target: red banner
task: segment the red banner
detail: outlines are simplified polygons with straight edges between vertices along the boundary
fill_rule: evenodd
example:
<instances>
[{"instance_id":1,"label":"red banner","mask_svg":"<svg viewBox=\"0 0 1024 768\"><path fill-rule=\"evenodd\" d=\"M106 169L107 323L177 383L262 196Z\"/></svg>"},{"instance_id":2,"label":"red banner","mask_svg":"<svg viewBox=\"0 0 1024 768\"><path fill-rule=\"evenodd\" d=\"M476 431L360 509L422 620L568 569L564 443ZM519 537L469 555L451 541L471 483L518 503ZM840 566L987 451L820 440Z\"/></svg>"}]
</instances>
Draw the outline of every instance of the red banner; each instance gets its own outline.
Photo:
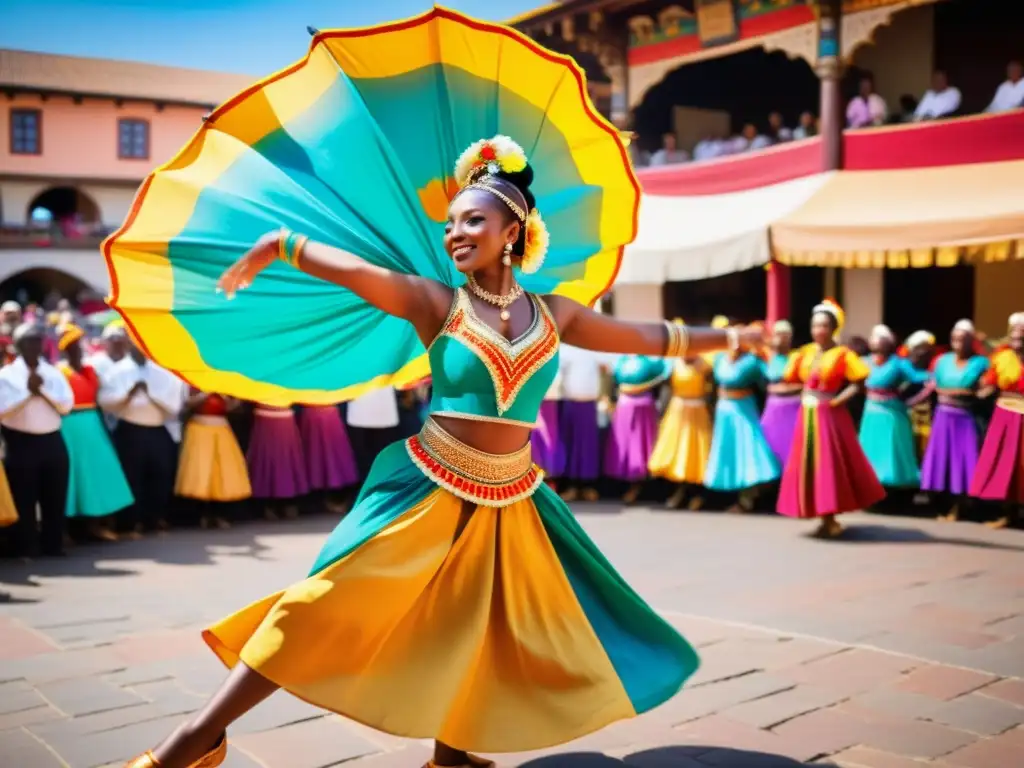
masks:
<instances>
[{"instance_id":1,"label":"red banner","mask_svg":"<svg viewBox=\"0 0 1024 768\"><path fill-rule=\"evenodd\" d=\"M729 156L713 160L668 166L638 169L637 174L645 194L664 196L699 195L712 195L753 189L820 173L822 166L821 138L816 138L783 144L765 150Z\"/></svg>"},{"instance_id":2,"label":"red banner","mask_svg":"<svg viewBox=\"0 0 1024 768\"><path fill-rule=\"evenodd\" d=\"M848 131L844 135L844 169L849 170L871 170L904 169L995 162L1024 159L1024 109L1010 112L972 116L942 121L926 122L908 125Z\"/></svg>"}]
</instances>

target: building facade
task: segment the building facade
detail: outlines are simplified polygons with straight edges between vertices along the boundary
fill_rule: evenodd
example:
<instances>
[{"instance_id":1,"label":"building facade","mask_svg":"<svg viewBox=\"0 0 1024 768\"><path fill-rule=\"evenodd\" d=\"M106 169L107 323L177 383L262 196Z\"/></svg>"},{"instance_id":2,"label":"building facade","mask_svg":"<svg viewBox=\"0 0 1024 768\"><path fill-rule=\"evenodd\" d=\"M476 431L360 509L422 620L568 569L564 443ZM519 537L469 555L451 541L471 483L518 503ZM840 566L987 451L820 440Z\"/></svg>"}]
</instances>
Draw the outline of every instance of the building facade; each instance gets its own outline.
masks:
<instances>
[{"instance_id":1,"label":"building facade","mask_svg":"<svg viewBox=\"0 0 1024 768\"><path fill-rule=\"evenodd\" d=\"M0 298L42 301L53 291L71 299L81 291L105 296L109 288L107 271L98 247L103 238L119 226L130 209L136 189L153 168L171 159L195 132L205 114L251 82L250 77L125 62L0 49Z\"/></svg>"}]
</instances>

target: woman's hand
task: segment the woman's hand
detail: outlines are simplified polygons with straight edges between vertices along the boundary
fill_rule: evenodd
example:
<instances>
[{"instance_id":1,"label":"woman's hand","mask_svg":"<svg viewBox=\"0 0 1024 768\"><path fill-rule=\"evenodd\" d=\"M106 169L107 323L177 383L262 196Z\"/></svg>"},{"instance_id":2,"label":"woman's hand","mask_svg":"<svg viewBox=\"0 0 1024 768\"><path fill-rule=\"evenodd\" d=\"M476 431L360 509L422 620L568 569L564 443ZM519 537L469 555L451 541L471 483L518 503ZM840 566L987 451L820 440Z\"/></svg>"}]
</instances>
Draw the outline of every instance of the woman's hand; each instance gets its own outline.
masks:
<instances>
[{"instance_id":1,"label":"woman's hand","mask_svg":"<svg viewBox=\"0 0 1024 768\"><path fill-rule=\"evenodd\" d=\"M219 277L216 291L225 293L227 299L233 299L237 292L250 286L255 277L278 259L280 233L274 232L263 236L257 243Z\"/></svg>"}]
</instances>

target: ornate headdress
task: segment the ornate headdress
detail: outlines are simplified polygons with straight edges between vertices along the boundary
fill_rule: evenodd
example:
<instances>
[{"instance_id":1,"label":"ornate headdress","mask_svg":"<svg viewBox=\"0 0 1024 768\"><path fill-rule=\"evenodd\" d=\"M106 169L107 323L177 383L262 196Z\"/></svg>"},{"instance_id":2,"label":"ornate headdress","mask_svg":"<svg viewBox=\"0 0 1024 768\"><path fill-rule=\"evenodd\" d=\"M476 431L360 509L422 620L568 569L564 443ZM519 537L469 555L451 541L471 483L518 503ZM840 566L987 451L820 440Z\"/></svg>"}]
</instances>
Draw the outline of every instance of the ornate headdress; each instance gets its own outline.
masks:
<instances>
[{"instance_id":1,"label":"ornate headdress","mask_svg":"<svg viewBox=\"0 0 1024 768\"><path fill-rule=\"evenodd\" d=\"M895 343L895 336L891 329L886 324L878 324L873 327L870 335L872 339L884 339Z\"/></svg>"},{"instance_id":2,"label":"ornate headdress","mask_svg":"<svg viewBox=\"0 0 1024 768\"><path fill-rule=\"evenodd\" d=\"M512 211L524 229L524 250L520 264L521 272L528 274L538 271L542 265L549 245L549 233L536 207L527 211L525 196L520 194L521 201L515 199L500 187L507 185L518 191L513 184L500 177L500 173L519 173L527 168L527 159L523 148L508 136L499 135L489 139L479 140L464 151L456 163L453 176L460 189L481 189L497 197Z\"/></svg>"},{"instance_id":3,"label":"ornate headdress","mask_svg":"<svg viewBox=\"0 0 1024 768\"><path fill-rule=\"evenodd\" d=\"M964 318L958 321L953 327L953 331L960 331L972 334L976 334L976 329L974 323L969 319Z\"/></svg>"},{"instance_id":4,"label":"ornate headdress","mask_svg":"<svg viewBox=\"0 0 1024 768\"><path fill-rule=\"evenodd\" d=\"M934 334L924 330L920 330L911 334L905 341L905 345L910 349L923 345L935 346L936 340Z\"/></svg>"},{"instance_id":5,"label":"ornate headdress","mask_svg":"<svg viewBox=\"0 0 1024 768\"><path fill-rule=\"evenodd\" d=\"M1015 327L1020 326L1024 326L1024 312L1014 312L1008 319L1008 326L1011 330Z\"/></svg>"},{"instance_id":6,"label":"ornate headdress","mask_svg":"<svg viewBox=\"0 0 1024 768\"><path fill-rule=\"evenodd\" d=\"M836 324L836 328L833 335L837 340L845 324L845 313L842 308L838 303L831 299L827 298L813 308L812 315L820 313L824 313L833 317Z\"/></svg>"}]
</instances>

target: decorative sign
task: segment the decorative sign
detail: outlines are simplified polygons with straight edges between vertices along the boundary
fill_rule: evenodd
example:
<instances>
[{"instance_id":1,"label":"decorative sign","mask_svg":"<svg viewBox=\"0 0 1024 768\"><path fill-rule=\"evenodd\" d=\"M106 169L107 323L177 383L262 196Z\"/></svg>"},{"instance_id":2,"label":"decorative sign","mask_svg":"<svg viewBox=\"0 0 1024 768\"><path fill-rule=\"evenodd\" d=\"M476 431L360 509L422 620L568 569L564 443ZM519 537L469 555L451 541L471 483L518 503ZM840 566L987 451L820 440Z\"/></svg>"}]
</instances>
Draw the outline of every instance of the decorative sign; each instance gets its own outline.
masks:
<instances>
[{"instance_id":1,"label":"decorative sign","mask_svg":"<svg viewBox=\"0 0 1024 768\"><path fill-rule=\"evenodd\" d=\"M697 0L695 6L698 33L700 38L701 45L707 47L721 45L736 41L740 36L739 19L733 0Z\"/></svg>"}]
</instances>

